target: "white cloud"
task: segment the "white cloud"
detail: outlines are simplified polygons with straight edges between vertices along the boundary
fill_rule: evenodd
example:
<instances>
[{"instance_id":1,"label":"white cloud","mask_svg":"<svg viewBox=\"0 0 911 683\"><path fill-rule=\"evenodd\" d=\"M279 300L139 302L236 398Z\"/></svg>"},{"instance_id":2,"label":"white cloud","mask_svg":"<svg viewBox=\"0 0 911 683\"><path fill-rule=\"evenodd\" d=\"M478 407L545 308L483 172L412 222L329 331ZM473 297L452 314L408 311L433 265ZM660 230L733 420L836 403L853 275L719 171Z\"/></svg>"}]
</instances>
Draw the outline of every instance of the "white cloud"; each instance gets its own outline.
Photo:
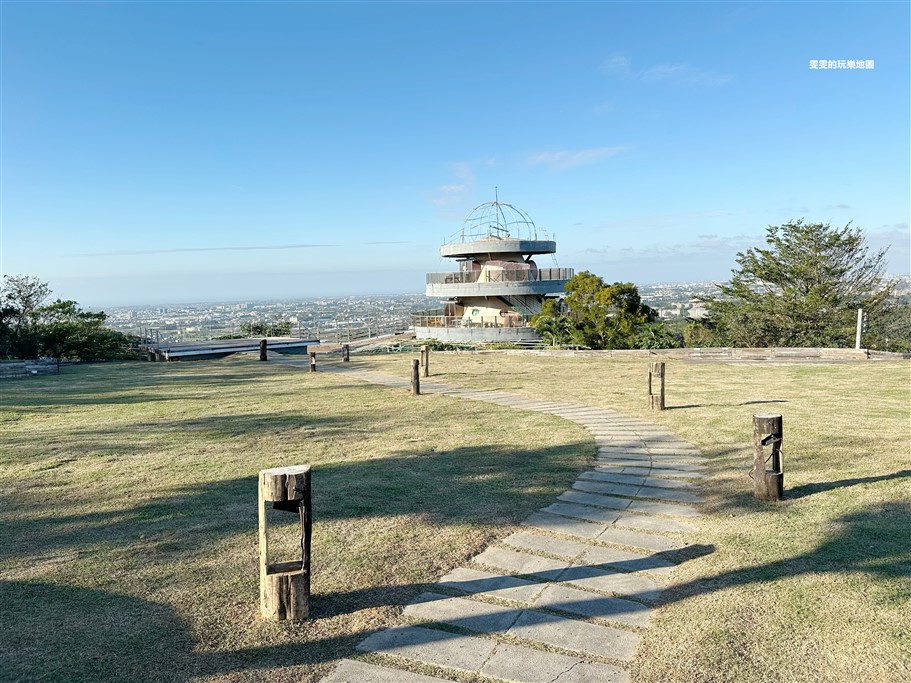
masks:
<instances>
[{"instance_id":1,"label":"white cloud","mask_svg":"<svg viewBox=\"0 0 911 683\"><path fill-rule=\"evenodd\" d=\"M564 150L543 152L532 155L525 162L530 165L545 165L556 171L561 171L574 167L589 164L618 154L628 149L628 146L618 146L616 147L608 147L592 148L572 151Z\"/></svg>"},{"instance_id":2,"label":"white cloud","mask_svg":"<svg viewBox=\"0 0 911 683\"><path fill-rule=\"evenodd\" d=\"M600 67L601 71L615 76L630 77L646 82L661 82L681 86L718 86L723 85L733 80L733 76L714 70L701 68L685 63L666 63L658 64L642 69L633 69L631 60L624 56L618 55L605 60Z\"/></svg>"},{"instance_id":3,"label":"white cloud","mask_svg":"<svg viewBox=\"0 0 911 683\"><path fill-rule=\"evenodd\" d=\"M452 172L458 182L449 183L438 186L434 195L430 198L431 203L437 206L444 207L463 203L472 196L476 182L476 178L472 171L471 165L465 162L454 162L450 166Z\"/></svg>"},{"instance_id":4,"label":"white cloud","mask_svg":"<svg viewBox=\"0 0 911 683\"><path fill-rule=\"evenodd\" d=\"M623 55L616 55L602 62L600 69L604 72L619 75L625 75L630 72L631 62L628 58Z\"/></svg>"}]
</instances>

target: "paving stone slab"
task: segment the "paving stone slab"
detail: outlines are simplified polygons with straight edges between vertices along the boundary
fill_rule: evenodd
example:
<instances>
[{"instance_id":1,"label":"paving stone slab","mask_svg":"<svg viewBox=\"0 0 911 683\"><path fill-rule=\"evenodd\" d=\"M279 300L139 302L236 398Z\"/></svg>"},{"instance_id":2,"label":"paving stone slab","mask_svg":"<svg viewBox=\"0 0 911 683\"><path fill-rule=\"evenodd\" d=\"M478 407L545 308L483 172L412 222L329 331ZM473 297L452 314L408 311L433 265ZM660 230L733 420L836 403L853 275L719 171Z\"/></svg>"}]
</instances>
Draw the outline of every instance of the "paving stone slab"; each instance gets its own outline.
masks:
<instances>
[{"instance_id":1,"label":"paving stone slab","mask_svg":"<svg viewBox=\"0 0 911 683\"><path fill-rule=\"evenodd\" d=\"M653 574L665 575L676 566L673 562L648 554L634 552L610 547L522 532L518 532L500 541L511 546L532 551L545 552L563 557L579 565L598 565L615 571L638 572L649 572Z\"/></svg>"},{"instance_id":2,"label":"paving stone slab","mask_svg":"<svg viewBox=\"0 0 911 683\"><path fill-rule=\"evenodd\" d=\"M497 645L496 641L431 629L409 626L401 626L387 629L371 635L357 646L358 651L373 652L471 672L478 672L484 664L492 655Z\"/></svg>"},{"instance_id":3,"label":"paving stone slab","mask_svg":"<svg viewBox=\"0 0 911 683\"><path fill-rule=\"evenodd\" d=\"M520 531L504 538L499 543L530 551L547 553L571 559L581 556L585 549L591 546L587 543L558 538L551 536L528 532Z\"/></svg>"},{"instance_id":4,"label":"paving stone slab","mask_svg":"<svg viewBox=\"0 0 911 683\"><path fill-rule=\"evenodd\" d=\"M603 532L607 525L594 523L541 512L535 512L522 523L525 526L587 538L596 538Z\"/></svg>"},{"instance_id":5,"label":"paving stone slab","mask_svg":"<svg viewBox=\"0 0 911 683\"><path fill-rule=\"evenodd\" d=\"M584 478L588 480L626 484L633 485L648 485L661 488L692 488L693 484L682 480L672 479L656 480L641 476L609 473L595 469L584 473Z\"/></svg>"},{"instance_id":6,"label":"paving stone slab","mask_svg":"<svg viewBox=\"0 0 911 683\"><path fill-rule=\"evenodd\" d=\"M507 635L526 640L533 641L581 653L625 661L632 660L640 638L637 634L619 629L566 618L541 612L525 610L508 631Z\"/></svg>"},{"instance_id":7,"label":"paving stone slab","mask_svg":"<svg viewBox=\"0 0 911 683\"><path fill-rule=\"evenodd\" d=\"M640 574L611 571L603 569L598 566L571 566L560 575L560 582L583 588L597 591L619 597L643 602L653 602L657 600L662 590L661 586L654 581Z\"/></svg>"},{"instance_id":8,"label":"paving stone slab","mask_svg":"<svg viewBox=\"0 0 911 683\"><path fill-rule=\"evenodd\" d=\"M613 526L607 528L598 536L598 540L611 543L658 552L675 550L685 547L685 543L675 538L639 532L629 529L618 528Z\"/></svg>"},{"instance_id":9,"label":"paving stone slab","mask_svg":"<svg viewBox=\"0 0 911 683\"><path fill-rule=\"evenodd\" d=\"M634 514L622 513L615 523L616 526L658 532L679 533L683 533L695 531L696 529L693 525L680 521Z\"/></svg>"},{"instance_id":10,"label":"paving stone slab","mask_svg":"<svg viewBox=\"0 0 911 683\"><path fill-rule=\"evenodd\" d=\"M653 476L657 475L664 478L705 479L704 475L698 472L675 469L661 469L660 471L642 467L629 467L616 465L596 463L596 470L602 472L614 474L623 474L643 476Z\"/></svg>"},{"instance_id":11,"label":"paving stone slab","mask_svg":"<svg viewBox=\"0 0 911 683\"><path fill-rule=\"evenodd\" d=\"M563 585L548 585L537 601L536 606L590 618L599 618L630 626L643 628L648 626L653 609L641 602L614 597L609 597Z\"/></svg>"},{"instance_id":12,"label":"paving stone slab","mask_svg":"<svg viewBox=\"0 0 911 683\"><path fill-rule=\"evenodd\" d=\"M403 610L404 616L417 621L428 623L444 623L480 633L505 633L517 619L522 610L460 597L452 597L430 592L420 595Z\"/></svg>"},{"instance_id":13,"label":"paving stone slab","mask_svg":"<svg viewBox=\"0 0 911 683\"><path fill-rule=\"evenodd\" d=\"M625 496L633 498L646 498L666 501L690 503L697 503L702 502L702 498L693 493L682 490L610 482L610 475L606 480L598 472L583 472L577 481L581 486L573 486L574 490L566 492L557 497L561 500L593 505L599 505L599 499L593 496L601 494ZM598 484L597 494L593 489L592 484Z\"/></svg>"},{"instance_id":14,"label":"paving stone slab","mask_svg":"<svg viewBox=\"0 0 911 683\"><path fill-rule=\"evenodd\" d=\"M491 546L472 559L473 562L518 574L537 576L549 580L556 580L563 571L571 564L567 562L552 559L495 546Z\"/></svg>"},{"instance_id":15,"label":"paving stone slab","mask_svg":"<svg viewBox=\"0 0 911 683\"><path fill-rule=\"evenodd\" d=\"M444 679L396 669L389 668L354 660L343 659L330 675L322 679L320 683L452 683L451 679Z\"/></svg>"},{"instance_id":16,"label":"paving stone slab","mask_svg":"<svg viewBox=\"0 0 911 683\"><path fill-rule=\"evenodd\" d=\"M672 469L682 471L701 471L706 469L706 466L697 463L683 462L673 462L659 461L652 459L652 468L656 470Z\"/></svg>"},{"instance_id":17,"label":"paving stone slab","mask_svg":"<svg viewBox=\"0 0 911 683\"><path fill-rule=\"evenodd\" d=\"M516 577L491 573L469 568L457 568L440 579L437 585L468 594L487 595L523 603L533 603L544 589L545 584Z\"/></svg>"},{"instance_id":18,"label":"paving stone slab","mask_svg":"<svg viewBox=\"0 0 911 683\"><path fill-rule=\"evenodd\" d=\"M645 453L638 454L625 452L621 453L608 452L598 449L595 457L606 459L618 459L635 461L645 463L651 463L652 457Z\"/></svg>"},{"instance_id":19,"label":"paving stone slab","mask_svg":"<svg viewBox=\"0 0 911 683\"><path fill-rule=\"evenodd\" d=\"M611 510L573 503L563 502L555 503L541 509L542 512L601 523L608 524L614 523L619 517L617 510L622 510L629 506L630 499L617 499L620 503L616 503Z\"/></svg>"},{"instance_id":20,"label":"paving stone slab","mask_svg":"<svg viewBox=\"0 0 911 683\"><path fill-rule=\"evenodd\" d=\"M701 515L694 507L684 505L642 500L633 500L628 507L628 511L647 514L663 515L673 517L695 518Z\"/></svg>"},{"instance_id":21,"label":"paving stone slab","mask_svg":"<svg viewBox=\"0 0 911 683\"><path fill-rule=\"evenodd\" d=\"M622 669L604 664L589 663L572 656L534 650L504 643L501 643L493 655L479 672L484 675L502 679L514 683L628 683L630 674Z\"/></svg>"},{"instance_id":22,"label":"paving stone slab","mask_svg":"<svg viewBox=\"0 0 911 683\"><path fill-rule=\"evenodd\" d=\"M558 496L558 500L577 504L614 509L618 509L612 499L604 500L607 497L599 494L586 492L583 482L577 482L573 484L573 489L565 492ZM576 487L579 483L583 486Z\"/></svg>"}]
</instances>

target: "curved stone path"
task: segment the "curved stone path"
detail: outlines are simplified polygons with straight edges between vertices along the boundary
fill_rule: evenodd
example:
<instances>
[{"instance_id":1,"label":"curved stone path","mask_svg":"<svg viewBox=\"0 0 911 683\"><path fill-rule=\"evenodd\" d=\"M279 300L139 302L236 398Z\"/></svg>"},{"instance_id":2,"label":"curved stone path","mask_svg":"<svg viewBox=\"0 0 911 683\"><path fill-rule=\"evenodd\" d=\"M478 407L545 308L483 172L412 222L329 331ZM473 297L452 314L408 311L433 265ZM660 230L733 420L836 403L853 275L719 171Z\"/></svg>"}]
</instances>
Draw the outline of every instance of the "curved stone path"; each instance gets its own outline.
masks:
<instances>
[{"instance_id":1,"label":"curved stone path","mask_svg":"<svg viewBox=\"0 0 911 683\"><path fill-rule=\"evenodd\" d=\"M700 498L695 491L704 462L696 448L659 426L606 409L562 402L536 401L505 392L464 389L423 380L421 393L438 393L515 408L553 414L583 426L594 436L597 448L594 467L583 473L554 503L533 513L523 523L524 529L498 541L446 576L404 608L404 624L368 636L356 649L374 654L381 665L346 658L322 683L428 683L453 680L403 670L411 661L430 666L441 675L466 673L514 683L618 683L629 681L628 667L661 593L662 583L674 569L674 552L686 545L686 534L693 530ZM410 382L384 373L340 366L324 366L320 369L346 373L371 383L407 389Z\"/></svg>"}]
</instances>

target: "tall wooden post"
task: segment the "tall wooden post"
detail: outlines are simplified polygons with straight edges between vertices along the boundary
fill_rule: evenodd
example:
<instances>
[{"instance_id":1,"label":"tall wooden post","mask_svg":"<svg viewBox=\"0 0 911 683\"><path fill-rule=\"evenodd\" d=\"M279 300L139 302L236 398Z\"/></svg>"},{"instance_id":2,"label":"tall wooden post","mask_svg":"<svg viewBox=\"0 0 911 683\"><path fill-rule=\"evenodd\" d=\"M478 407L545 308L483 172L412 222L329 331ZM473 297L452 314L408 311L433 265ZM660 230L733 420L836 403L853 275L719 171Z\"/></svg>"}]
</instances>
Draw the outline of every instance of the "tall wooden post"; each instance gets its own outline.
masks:
<instances>
[{"instance_id":1,"label":"tall wooden post","mask_svg":"<svg viewBox=\"0 0 911 683\"><path fill-rule=\"evenodd\" d=\"M862 340L863 322L863 308L858 308L857 315L856 331L855 342L855 349L859 350L862 348L861 344Z\"/></svg>"},{"instance_id":2,"label":"tall wooden post","mask_svg":"<svg viewBox=\"0 0 911 683\"><path fill-rule=\"evenodd\" d=\"M429 377L429 364L430 350L428 345L422 345L420 351L421 365L423 368L423 377Z\"/></svg>"},{"instance_id":3,"label":"tall wooden post","mask_svg":"<svg viewBox=\"0 0 911 683\"><path fill-rule=\"evenodd\" d=\"M310 372L316 372L316 352L309 352L310 368Z\"/></svg>"},{"instance_id":4,"label":"tall wooden post","mask_svg":"<svg viewBox=\"0 0 911 683\"><path fill-rule=\"evenodd\" d=\"M754 464L752 475L754 486L754 497L760 500L781 500L783 493L783 468L781 447L783 439L783 417L779 414L754 414L753 419L753 430ZM768 458L764 455L767 447L771 450ZM771 469L766 471L766 462L770 463Z\"/></svg>"},{"instance_id":5,"label":"tall wooden post","mask_svg":"<svg viewBox=\"0 0 911 683\"><path fill-rule=\"evenodd\" d=\"M665 410L665 362L651 362L649 365L649 381L648 385L649 399L649 407L653 410Z\"/></svg>"},{"instance_id":6,"label":"tall wooden post","mask_svg":"<svg viewBox=\"0 0 911 683\"><path fill-rule=\"evenodd\" d=\"M420 395L420 363L418 359L412 360L411 385L411 391L413 395Z\"/></svg>"},{"instance_id":7,"label":"tall wooden post","mask_svg":"<svg viewBox=\"0 0 911 683\"><path fill-rule=\"evenodd\" d=\"M309 465L268 469L259 472L258 498L259 511L260 583L260 607L263 618L274 621L288 620L301 621L308 618L310 598L310 566L312 526L311 469ZM301 534L301 560L275 562L270 560L266 511L266 502L272 502L273 508L298 514L300 518Z\"/></svg>"},{"instance_id":8,"label":"tall wooden post","mask_svg":"<svg viewBox=\"0 0 911 683\"><path fill-rule=\"evenodd\" d=\"M350 362L350 345L346 343L342 347L342 358L343 362Z\"/></svg>"},{"instance_id":9,"label":"tall wooden post","mask_svg":"<svg viewBox=\"0 0 911 683\"><path fill-rule=\"evenodd\" d=\"M260 341L259 348L259 361L268 361L267 350L267 341L268 340L264 339Z\"/></svg>"}]
</instances>

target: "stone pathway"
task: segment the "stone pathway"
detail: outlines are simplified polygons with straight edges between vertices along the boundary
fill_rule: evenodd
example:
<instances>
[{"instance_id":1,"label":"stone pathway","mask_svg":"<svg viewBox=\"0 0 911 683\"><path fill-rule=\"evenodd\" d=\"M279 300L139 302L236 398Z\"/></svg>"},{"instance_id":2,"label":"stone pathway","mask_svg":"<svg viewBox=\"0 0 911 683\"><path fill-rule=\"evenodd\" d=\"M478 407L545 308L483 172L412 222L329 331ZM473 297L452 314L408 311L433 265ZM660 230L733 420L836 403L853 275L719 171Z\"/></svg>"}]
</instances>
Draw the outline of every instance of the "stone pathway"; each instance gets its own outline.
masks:
<instances>
[{"instance_id":1,"label":"stone pathway","mask_svg":"<svg viewBox=\"0 0 911 683\"><path fill-rule=\"evenodd\" d=\"M553 414L580 424L594 436L597 448L593 470L582 473L570 489L522 522L525 529L502 539L439 580L432 590L418 596L402 613L406 623L368 636L357 648L383 665L346 659L321 683L428 683L454 680L404 671L409 662L428 665L441 676L465 673L513 683L622 683L630 680L627 669L673 565L674 551L683 547L699 513L692 505L702 502L695 488L702 477L704 459L694 447L663 428L610 410L560 402L537 401L504 392L464 389L423 380L421 393L438 393L520 409ZM326 365L320 369L350 373L364 381L408 389L410 382L381 372Z\"/></svg>"}]
</instances>

